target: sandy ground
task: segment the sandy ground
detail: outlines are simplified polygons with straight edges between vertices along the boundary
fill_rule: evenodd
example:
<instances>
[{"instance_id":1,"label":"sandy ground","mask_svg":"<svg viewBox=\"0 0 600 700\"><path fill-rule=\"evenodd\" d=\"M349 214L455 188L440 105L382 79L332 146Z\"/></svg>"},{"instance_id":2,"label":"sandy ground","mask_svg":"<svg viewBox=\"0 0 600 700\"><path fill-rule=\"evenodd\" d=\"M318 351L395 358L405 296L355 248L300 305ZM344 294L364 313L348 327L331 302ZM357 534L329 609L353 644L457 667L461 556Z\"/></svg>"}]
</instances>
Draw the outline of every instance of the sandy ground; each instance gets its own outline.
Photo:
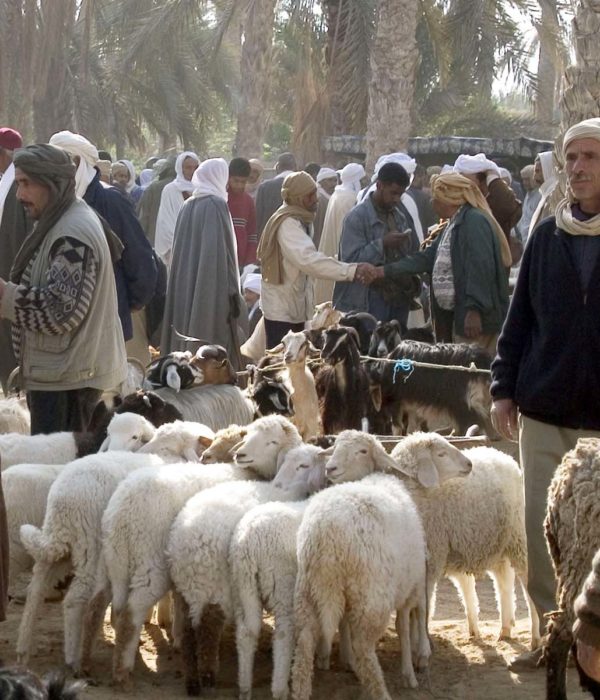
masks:
<instances>
[{"instance_id":1,"label":"sandy ground","mask_svg":"<svg viewBox=\"0 0 600 700\"><path fill-rule=\"evenodd\" d=\"M380 643L378 653L392 698L435 698L441 700L497 700L501 698L538 699L545 697L545 682L543 669L514 676L506 669L506 661L527 648L529 641L529 622L522 598L519 593L516 631L512 642L496 642L499 626L491 582L486 579L478 583L481 611L481 641L471 641L467 638L466 625L457 594L451 583L444 581L438 590L436 614L430 627L434 652L428 674L421 674L419 690L409 691L399 686L397 641L392 625ZM154 700L186 697L179 669L179 656L171 650L164 633L156 625L149 625L144 632L134 677L136 688L132 693L117 692L110 684L110 671L112 644L112 628L106 623L103 641L99 644L96 655L96 673L82 697L98 700L133 697ZM36 632L38 641L37 650L31 661L31 668L40 673L61 665L62 625L60 604L45 604ZM353 674L336 670L336 646L331 671L316 671L313 696L317 700L359 700L366 697ZM234 638L230 630L226 635L222 650L222 663L217 691L207 696L215 700L236 697L236 659ZM271 697L269 690L271 668L269 626L265 623L255 667L255 691L252 698L263 700ZM22 607L11 603L8 620L0 625L0 657L7 663L14 663L14 648ZM577 688L576 671L569 669L569 699L583 700L586 696Z\"/></svg>"}]
</instances>

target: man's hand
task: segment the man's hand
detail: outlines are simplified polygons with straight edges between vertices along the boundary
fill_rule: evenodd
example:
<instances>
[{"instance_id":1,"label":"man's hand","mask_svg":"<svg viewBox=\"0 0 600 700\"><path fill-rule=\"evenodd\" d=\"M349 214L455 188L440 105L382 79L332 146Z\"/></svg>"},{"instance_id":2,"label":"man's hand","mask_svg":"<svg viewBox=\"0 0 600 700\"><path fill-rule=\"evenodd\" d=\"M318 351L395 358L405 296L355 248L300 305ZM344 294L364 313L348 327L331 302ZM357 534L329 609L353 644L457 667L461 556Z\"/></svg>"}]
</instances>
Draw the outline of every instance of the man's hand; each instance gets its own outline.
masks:
<instances>
[{"instance_id":1,"label":"man's hand","mask_svg":"<svg viewBox=\"0 0 600 700\"><path fill-rule=\"evenodd\" d=\"M368 285L376 278L377 274L377 270L374 266L369 263L359 263L356 270L355 274L354 281L364 284Z\"/></svg>"},{"instance_id":2,"label":"man's hand","mask_svg":"<svg viewBox=\"0 0 600 700\"><path fill-rule=\"evenodd\" d=\"M492 423L495 429L499 432L501 436L509 440L515 440L518 432L517 407L512 399L500 399L493 402L491 413Z\"/></svg>"},{"instance_id":3,"label":"man's hand","mask_svg":"<svg viewBox=\"0 0 600 700\"><path fill-rule=\"evenodd\" d=\"M397 249L401 247L405 244L406 238L404 234L397 232L392 232L385 235L382 240L385 249Z\"/></svg>"},{"instance_id":4,"label":"man's hand","mask_svg":"<svg viewBox=\"0 0 600 700\"><path fill-rule=\"evenodd\" d=\"M482 334L482 326L480 313L475 310L469 310L466 314L464 324L464 336L470 339L476 339Z\"/></svg>"}]
</instances>

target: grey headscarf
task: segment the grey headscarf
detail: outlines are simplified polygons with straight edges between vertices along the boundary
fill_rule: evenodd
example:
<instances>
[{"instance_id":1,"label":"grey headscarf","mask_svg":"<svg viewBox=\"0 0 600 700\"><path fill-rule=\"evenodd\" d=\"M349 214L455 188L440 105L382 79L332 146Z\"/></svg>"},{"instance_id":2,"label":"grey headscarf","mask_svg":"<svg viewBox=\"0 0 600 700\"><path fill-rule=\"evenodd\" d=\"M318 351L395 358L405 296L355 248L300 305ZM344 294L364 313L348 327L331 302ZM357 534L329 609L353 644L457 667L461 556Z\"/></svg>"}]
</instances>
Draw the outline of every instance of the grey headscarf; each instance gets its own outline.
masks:
<instances>
[{"instance_id":1,"label":"grey headscarf","mask_svg":"<svg viewBox=\"0 0 600 700\"><path fill-rule=\"evenodd\" d=\"M15 151L13 162L15 166L33 180L50 189L50 200L30 234L26 237L17 253L10 272L10 281L18 284L24 271L35 252L39 247L50 229L55 225L75 200L75 167L68 154L60 148L47 144L35 144ZM113 261L118 260L123 249L122 244L104 221L99 217L106 236Z\"/></svg>"}]
</instances>

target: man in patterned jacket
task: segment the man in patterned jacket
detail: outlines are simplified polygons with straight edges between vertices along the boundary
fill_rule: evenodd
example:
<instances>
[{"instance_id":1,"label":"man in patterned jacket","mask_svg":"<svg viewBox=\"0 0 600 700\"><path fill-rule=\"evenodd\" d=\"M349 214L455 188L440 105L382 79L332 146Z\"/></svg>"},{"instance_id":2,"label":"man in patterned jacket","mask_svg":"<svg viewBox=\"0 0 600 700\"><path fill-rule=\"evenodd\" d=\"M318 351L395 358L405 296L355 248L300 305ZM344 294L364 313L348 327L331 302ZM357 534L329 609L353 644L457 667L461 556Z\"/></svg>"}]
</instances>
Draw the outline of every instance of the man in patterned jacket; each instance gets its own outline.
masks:
<instances>
[{"instance_id":1,"label":"man in patterned jacket","mask_svg":"<svg viewBox=\"0 0 600 700\"><path fill-rule=\"evenodd\" d=\"M125 346L117 309L117 299L112 263L121 253L122 245L87 204L75 197L75 168L68 155L61 149L48 145L36 145L15 151L14 159L17 196L35 223L33 230L23 243L14 261L8 281L0 278L0 317L12 320L15 354L21 367L21 381L31 410L31 434L86 429L92 411L103 390L119 385L126 377Z\"/></svg>"}]
</instances>

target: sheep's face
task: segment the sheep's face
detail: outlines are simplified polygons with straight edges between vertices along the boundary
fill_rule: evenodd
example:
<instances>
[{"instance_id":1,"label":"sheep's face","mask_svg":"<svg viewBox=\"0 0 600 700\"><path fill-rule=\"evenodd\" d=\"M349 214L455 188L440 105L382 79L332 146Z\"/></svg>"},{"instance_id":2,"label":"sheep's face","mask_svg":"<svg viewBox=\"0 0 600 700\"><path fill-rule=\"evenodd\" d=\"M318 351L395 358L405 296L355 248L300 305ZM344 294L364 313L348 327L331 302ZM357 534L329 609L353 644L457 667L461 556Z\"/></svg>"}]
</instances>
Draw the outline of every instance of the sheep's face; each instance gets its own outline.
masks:
<instances>
[{"instance_id":1,"label":"sheep's face","mask_svg":"<svg viewBox=\"0 0 600 700\"><path fill-rule=\"evenodd\" d=\"M408 473L414 478L425 488L433 488L452 478L467 476L473 467L470 459L441 436L434 433L414 433L397 445L392 454L400 466L404 465L408 466Z\"/></svg>"},{"instance_id":2,"label":"sheep's face","mask_svg":"<svg viewBox=\"0 0 600 700\"><path fill-rule=\"evenodd\" d=\"M270 478L274 476L283 453L286 449L300 444L301 440L297 430L288 421L280 420L276 422L260 423L260 421L269 419L260 419L249 427L246 435L242 441L234 447L233 452L235 462L239 467L250 468Z\"/></svg>"},{"instance_id":3,"label":"sheep's face","mask_svg":"<svg viewBox=\"0 0 600 700\"><path fill-rule=\"evenodd\" d=\"M205 464L228 462L232 462L234 458L233 451L234 447L243 439L247 432L245 428L240 428L236 431L228 430L227 434L221 435L217 434L211 446L202 453L200 461Z\"/></svg>"},{"instance_id":4,"label":"sheep's face","mask_svg":"<svg viewBox=\"0 0 600 700\"><path fill-rule=\"evenodd\" d=\"M272 483L276 487L288 492L294 493L296 498L303 498L325 487L326 483L325 468L330 455L328 451L315 446L304 445L287 452Z\"/></svg>"},{"instance_id":5,"label":"sheep's face","mask_svg":"<svg viewBox=\"0 0 600 700\"><path fill-rule=\"evenodd\" d=\"M209 428L199 423L180 421L163 425L156 433L152 440L142 447L138 452L154 454L169 462L177 462L181 461L198 462L205 449L209 448L214 438L214 432Z\"/></svg>"},{"instance_id":6,"label":"sheep's face","mask_svg":"<svg viewBox=\"0 0 600 700\"><path fill-rule=\"evenodd\" d=\"M153 425L143 417L137 414L131 413L123 413L114 415L108 426L107 431L107 436L100 448L101 452L114 450L129 451L137 451L147 443L151 441L156 431Z\"/></svg>"},{"instance_id":7,"label":"sheep's face","mask_svg":"<svg viewBox=\"0 0 600 700\"><path fill-rule=\"evenodd\" d=\"M328 480L333 483L359 480L375 471L387 471L391 469L398 470L398 465L387 453L381 444L374 437L358 431L348 430L339 434L333 448L325 452L331 451L331 455L326 467L326 475Z\"/></svg>"},{"instance_id":8,"label":"sheep's face","mask_svg":"<svg viewBox=\"0 0 600 700\"><path fill-rule=\"evenodd\" d=\"M440 484L452 478L463 477L467 476L472 470L472 461L458 449L442 437L435 435L428 449L430 457L434 464L437 475L437 482ZM423 480L419 476L419 481L424 485ZM424 459L423 454L420 459Z\"/></svg>"}]
</instances>

